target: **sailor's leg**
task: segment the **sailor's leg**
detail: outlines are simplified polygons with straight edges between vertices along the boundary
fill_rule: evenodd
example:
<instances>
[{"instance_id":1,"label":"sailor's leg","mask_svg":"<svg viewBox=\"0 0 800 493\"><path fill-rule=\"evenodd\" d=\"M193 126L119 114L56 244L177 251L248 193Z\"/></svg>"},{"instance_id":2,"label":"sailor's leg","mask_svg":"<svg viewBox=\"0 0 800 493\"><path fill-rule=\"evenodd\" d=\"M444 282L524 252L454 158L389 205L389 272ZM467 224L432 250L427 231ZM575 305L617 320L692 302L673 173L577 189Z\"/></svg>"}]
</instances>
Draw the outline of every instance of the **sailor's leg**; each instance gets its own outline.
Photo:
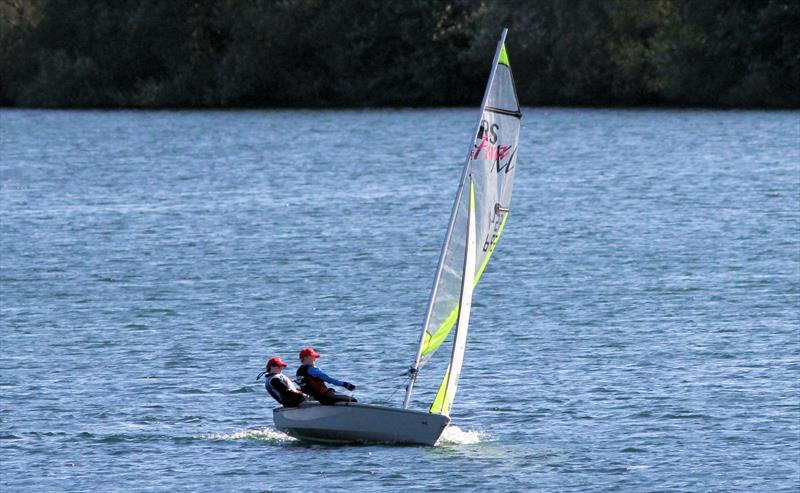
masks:
<instances>
[{"instance_id":1,"label":"sailor's leg","mask_svg":"<svg viewBox=\"0 0 800 493\"><path fill-rule=\"evenodd\" d=\"M357 402L357 399L353 397L347 395L335 393L336 392L332 392L328 394L328 397L334 401L332 402Z\"/></svg>"}]
</instances>

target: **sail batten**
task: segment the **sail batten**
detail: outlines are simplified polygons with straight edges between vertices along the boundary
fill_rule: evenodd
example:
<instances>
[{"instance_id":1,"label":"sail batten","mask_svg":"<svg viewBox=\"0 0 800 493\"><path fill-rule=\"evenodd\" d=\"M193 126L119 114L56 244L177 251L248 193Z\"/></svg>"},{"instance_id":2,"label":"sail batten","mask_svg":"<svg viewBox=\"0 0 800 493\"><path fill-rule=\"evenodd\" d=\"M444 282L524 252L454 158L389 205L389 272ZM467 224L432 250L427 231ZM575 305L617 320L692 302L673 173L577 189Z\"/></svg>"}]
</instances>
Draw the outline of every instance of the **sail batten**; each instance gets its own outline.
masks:
<instances>
[{"instance_id":1,"label":"sail batten","mask_svg":"<svg viewBox=\"0 0 800 493\"><path fill-rule=\"evenodd\" d=\"M466 326L461 323L469 318L469 308L463 300L464 286L471 292L485 270L505 225L509 210L513 178L515 173L522 115L504 42L507 32L504 28L498 43L489 77L456 195L425 315L423 328L403 407L408 407L417 373L444 342L453 328L457 327L455 341L463 327L465 343ZM453 360L463 357L463 348L460 357L454 349L440 392L448 393L446 380L458 379L459 370L453 371ZM450 412L446 396L440 399L437 393L437 401L443 401L437 412ZM469 246L471 240L475 242L474 254L470 254Z\"/></svg>"},{"instance_id":2,"label":"sail batten","mask_svg":"<svg viewBox=\"0 0 800 493\"><path fill-rule=\"evenodd\" d=\"M521 111L512 111L499 108L489 107L485 107L485 111L511 116L518 118L522 117Z\"/></svg>"}]
</instances>

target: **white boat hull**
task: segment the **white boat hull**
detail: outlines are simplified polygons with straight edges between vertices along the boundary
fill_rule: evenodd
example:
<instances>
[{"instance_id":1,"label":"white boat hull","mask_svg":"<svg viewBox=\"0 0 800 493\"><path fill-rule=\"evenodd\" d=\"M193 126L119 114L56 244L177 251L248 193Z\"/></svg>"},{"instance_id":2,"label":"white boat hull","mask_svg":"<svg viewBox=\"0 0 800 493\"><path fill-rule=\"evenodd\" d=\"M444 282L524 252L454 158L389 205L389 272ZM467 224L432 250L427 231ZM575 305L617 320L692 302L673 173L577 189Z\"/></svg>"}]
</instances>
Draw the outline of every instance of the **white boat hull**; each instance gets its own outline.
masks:
<instances>
[{"instance_id":1,"label":"white boat hull","mask_svg":"<svg viewBox=\"0 0 800 493\"><path fill-rule=\"evenodd\" d=\"M295 408L280 407L273 410L273 416L276 427L281 431L296 438L307 441L329 443L385 443L434 445L450 421L449 417L437 414L411 410L354 403L338 403L334 405L322 405L315 403L307 403Z\"/></svg>"}]
</instances>

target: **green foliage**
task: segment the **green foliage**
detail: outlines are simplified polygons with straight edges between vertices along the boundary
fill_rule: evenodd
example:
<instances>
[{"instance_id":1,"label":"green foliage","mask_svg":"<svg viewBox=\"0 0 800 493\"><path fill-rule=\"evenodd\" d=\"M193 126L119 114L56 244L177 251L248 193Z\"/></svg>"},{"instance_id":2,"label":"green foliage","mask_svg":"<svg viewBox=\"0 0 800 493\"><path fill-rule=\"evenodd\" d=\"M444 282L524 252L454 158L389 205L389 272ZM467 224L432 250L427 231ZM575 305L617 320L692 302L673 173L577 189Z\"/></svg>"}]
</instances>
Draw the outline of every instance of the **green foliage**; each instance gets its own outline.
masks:
<instances>
[{"instance_id":1,"label":"green foliage","mask_svg":"<svg viewBox=\"0 0 800 493\"><path fill-rule=\"evenodd\" d=\"M33 107L211 107L472 105L480 98L500 27L509 26L508 48L522 103L540 105L630 105L653 104L731 106L800 107L800 3L789 0L536 0L501 0L490 2L467 0L410 0L391 2L376 0L116 0L4 0L0 5L0 104Z\"/></svg>"}]
</instances>

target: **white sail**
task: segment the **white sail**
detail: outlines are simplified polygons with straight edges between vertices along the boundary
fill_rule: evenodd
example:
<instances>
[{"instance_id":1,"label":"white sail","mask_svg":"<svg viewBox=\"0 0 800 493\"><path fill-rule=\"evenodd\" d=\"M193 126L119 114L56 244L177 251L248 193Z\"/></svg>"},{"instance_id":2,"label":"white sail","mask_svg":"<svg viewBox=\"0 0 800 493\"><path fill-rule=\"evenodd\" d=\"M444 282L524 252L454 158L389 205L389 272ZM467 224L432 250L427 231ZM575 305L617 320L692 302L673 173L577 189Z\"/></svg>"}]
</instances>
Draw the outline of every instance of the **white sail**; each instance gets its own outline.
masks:
<instances>
[{"instance_id":1,"label":"white sail","mask_svg":"<svg viewBox=\"0 0 800 493\"><path fill-rule=\"evenodd\" d=\"M449 416L456 391L461 372L466 346L474 283L468 281L475 278L475 271L477 248L476 236L475 193L473 181L470 177L469 208L467 230L467 243L465 249L463 274L459 304L459 312L451 357L449 365L433 403L430 408L430 412L441 414Z\"/></svg>"},{"instance_id":2,"label":"white sail","mask_svg":"<svg viewBox=\"0 0 800 493\"><path fill-rule=\"evenodd\" d=\"M490 75L457 193L434 282L411 380L407 388L404 408L409 406L415 375L444 341L458 320L469 318L462 316L462 300L464 279L471 280L471 286L476 285L486 267L506 222L510 203L513 180L515 173L521 123L521 114L510 66L504 44L506 32L505 28L498 43ZM474 258L470 258L469 273L465 265L471 199L474 189L474 222L476 246ZM467 184L470 191L464 193Z\"/></svg>"}]
</instances>

